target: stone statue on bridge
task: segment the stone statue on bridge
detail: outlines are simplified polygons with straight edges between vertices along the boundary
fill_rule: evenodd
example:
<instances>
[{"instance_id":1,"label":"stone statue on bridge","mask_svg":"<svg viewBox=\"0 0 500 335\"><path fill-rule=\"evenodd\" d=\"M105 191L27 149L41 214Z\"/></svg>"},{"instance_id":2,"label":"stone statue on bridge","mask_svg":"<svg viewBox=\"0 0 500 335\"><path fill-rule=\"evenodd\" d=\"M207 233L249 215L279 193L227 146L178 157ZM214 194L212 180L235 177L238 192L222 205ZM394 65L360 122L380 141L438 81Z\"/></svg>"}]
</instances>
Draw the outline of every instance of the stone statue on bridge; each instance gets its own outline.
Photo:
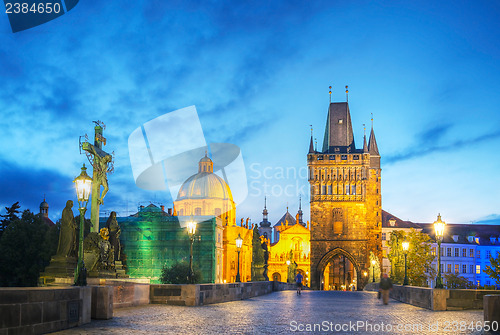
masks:
<instances>
[{"instance_id":1,"label":"stone statue on bridge","mask_svg":"<svg viewBox=\"0 0 500 335\"><path fill-rule=\"evenodd\" d=\"M103 123L99 121L93 121L96 123L95 130L94 143L93 145L86 141L81 143L81 147L86 153L90 163L93 168L91 200L91 224L92 222L91 232L99 232L99 208L103 201L104 198L109 189L107 178L107 174L113 172L113 156L102 150L103 145L106 145L106 138L103 137L103 130L105 127ZM101 194L101 185L103 189Z\"/></svg>"},{"instance_id":2,"label":"stone statue on bridge","mask_svg":"<svg viewBox=\"0 0 500 335\"><path fill-rule=\"evenodd\" d=\"M61 256L65 257L76 256L76 249L77 241L76 234L77 226L74 219L74 215L72 209L73 205L73 201L68 200L62 214L61 226L60 230L59 239L58 243L57 256Z\"/></svg>"}]
</instances>

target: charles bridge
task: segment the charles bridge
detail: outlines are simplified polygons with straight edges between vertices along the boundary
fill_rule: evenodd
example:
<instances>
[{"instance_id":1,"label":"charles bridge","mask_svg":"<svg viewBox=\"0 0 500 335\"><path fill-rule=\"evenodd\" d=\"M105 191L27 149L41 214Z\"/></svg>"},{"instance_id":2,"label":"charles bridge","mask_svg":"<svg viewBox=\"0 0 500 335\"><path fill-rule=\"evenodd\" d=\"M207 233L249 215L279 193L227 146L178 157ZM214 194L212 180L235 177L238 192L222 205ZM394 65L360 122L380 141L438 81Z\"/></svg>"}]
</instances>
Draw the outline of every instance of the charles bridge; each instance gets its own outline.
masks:
<instances>
[{"instance_id":1,"label":"charles bridge","mask_svg":"<svg viewBox=\"0 0 500 335\"><path fill-rule=\"evenodd\" d=\"M409 334L482 334L483 312L478 310L468 311L433 311L392 300L387 306L382 304L374 292L304 291L299 297L292 289L243 300L195 307L162 305L158 304L116 309L113 318L108 320L93 320L90 324L53 333L59 335L110 334L281 334L314 332L319 333L358 334L364 333Z\"/></svg>"},{"instance_id":2,"label":"charles bridge","mask_svg":"<svg viewBox=\"0 0 500 335\"><path fill-rule=\"evenodd\" d=\"M292 284L276 282L255 282L224 284L169 285L156 285L125 280L91 280L86 287L71 287L7 288L0 289L0 335L17 334L149 334L255 334L322 333L354 334L371 333L402 334L481 334L490 327L496 330L499 325L500 295L490 295L497 292L481 292L474 290L442 290L395 285L391 295L395 299L385 306L377 298L377 283L369 284L365 291L318 291L306 290L297 295ZM481 304L484 299L484 312Z\"/></svg>"}]
</instances>

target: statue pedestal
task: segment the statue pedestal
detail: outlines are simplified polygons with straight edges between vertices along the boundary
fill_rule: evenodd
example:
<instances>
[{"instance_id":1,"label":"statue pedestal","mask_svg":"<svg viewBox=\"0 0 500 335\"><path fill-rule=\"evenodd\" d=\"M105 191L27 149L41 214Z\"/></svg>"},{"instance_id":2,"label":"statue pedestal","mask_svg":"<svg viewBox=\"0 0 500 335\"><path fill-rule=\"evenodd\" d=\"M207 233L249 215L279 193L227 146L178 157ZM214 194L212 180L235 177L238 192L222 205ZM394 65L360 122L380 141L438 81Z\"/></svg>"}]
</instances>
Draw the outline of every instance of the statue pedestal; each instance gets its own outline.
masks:
<instances>
[{"instance_id":1,"label":"statue pedestal","mask_svg":"<svg viewBox=\"0 0 500 335\"><path fill-rule=\"evenodd\" d=\"M88 272L88 277L93 278L128 278L130 277L126 274L121 261L115 261L115 265L114 268L108 269L93 269L92 271Z\"/></svg>"},{"instance_id":2,"label":"statue pedestal","mask_svg":"<svg viewBox=\"0 0 500 335\"><path fill-rule=\"evenodd\" d=\"M123 266L122 261L115 261L115 269L117 276L117 278L129 278L128 274L127 276L125 270L124 268L123 270Z\"/></svg>"},{"instance_id":3,"label":"statue pedestal","mask_svg":"<svg viewBox=\"0 0 500 335\"><path fill-rule=\"evenodd\" d=\"M44 272L40 274L40 284L45 285L69 285L73 284L74 278L74 272L77 265L77 257L70 257L60 256L54 255L51 259L49 266L46 267Z\"/></svg>"}]
</instances>

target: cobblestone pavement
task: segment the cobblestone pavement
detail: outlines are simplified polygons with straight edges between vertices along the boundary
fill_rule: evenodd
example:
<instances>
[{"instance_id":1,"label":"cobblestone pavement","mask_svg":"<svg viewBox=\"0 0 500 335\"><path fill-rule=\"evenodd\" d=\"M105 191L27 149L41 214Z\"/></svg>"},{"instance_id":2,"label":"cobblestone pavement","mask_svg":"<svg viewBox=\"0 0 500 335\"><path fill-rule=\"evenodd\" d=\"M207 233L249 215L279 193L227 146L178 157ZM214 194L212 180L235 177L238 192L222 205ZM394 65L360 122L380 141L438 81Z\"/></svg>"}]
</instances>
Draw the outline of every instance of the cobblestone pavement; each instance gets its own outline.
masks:
<instances>
[{"instance_id":1,"label":"cobblestone pavement","mask_svg":"<svg viewBox=\"0 0 500 335\"><path fill-rule=\"evenodd\" d=\"M149 305L129 308L115 309L113 320L94 320L87 325L54 333L59 335L68 334L219 334L280 334L299 333L374 334L481 334L481 330L474 328L481 325L483 318L482 311L431 311L392 300L388 305L382 305L373 292L303 291L300 297L293 291L282 291L251 299L196 307Z\"/></svg>"}]
</instances>

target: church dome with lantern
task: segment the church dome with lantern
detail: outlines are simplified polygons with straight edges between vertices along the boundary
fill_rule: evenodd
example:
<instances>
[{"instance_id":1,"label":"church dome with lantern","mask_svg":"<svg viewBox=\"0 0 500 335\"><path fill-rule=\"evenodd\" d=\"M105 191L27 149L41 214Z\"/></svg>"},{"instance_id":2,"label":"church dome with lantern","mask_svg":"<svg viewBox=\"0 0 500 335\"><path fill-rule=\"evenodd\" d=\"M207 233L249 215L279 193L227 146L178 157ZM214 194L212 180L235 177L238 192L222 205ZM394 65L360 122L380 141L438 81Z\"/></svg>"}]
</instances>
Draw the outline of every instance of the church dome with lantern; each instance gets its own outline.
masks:
<instances>
[{"instance_id":1,"label":"church dome with lantern","mask_svg":"<svg viewBox=\"0 0 500 335\"><path fill-rule=\"evenodd\" d=\"M187 179L182 185L179 190L177 198L174 204L176 214L180 216L194 215L211 216L220 217L225 223L234 221L235 206L230 188L226 182L220 177L213 173L213 161L206 155L198 162L198 172Z\"/></svg>"},{"instance_id":2,"label":"church dome with lantern","mask_svg":"<svg viewBox=\"0 0 500 335\"><path fill-rule=\"evenodd\" d=\"M223 199L233 201L231 191L229 187L223 179L213 173L213 162L209 157L205 156L199 162L199 168L198 173L188 178L182 185L178 194L177 201L185 199Z\"/></svg>"}]
</instances>

